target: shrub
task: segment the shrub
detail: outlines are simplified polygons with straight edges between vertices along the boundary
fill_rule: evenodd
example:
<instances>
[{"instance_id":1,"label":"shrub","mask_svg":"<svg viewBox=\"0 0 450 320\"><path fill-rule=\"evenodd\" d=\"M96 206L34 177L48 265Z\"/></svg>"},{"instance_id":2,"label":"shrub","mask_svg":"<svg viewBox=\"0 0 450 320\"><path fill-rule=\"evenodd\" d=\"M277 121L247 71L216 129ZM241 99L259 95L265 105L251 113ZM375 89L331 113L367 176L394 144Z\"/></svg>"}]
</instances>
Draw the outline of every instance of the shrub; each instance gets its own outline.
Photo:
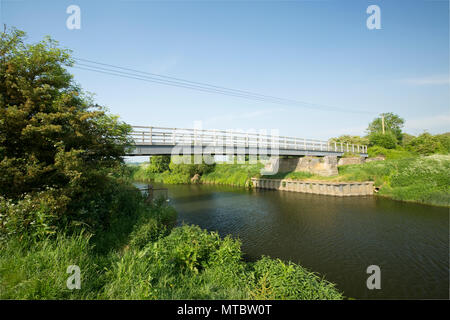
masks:
<instances>
[{"instance_id":1,"label":"shrub","mask_svg":"<svg viewBox=\"0 0 450 320\"><path fill-rule=\"evenodd\" d=\"M138 224L138 227L134 230L130 236L130 247L141 249L150 242L154 242L163 237L167 235L167 228L163 225L159 223L156 219L149 219L146 223Z\"/></svg>"},{"instance_id":2,"label":"shrub","mask_svg":"<svg viewBox=\"0 0 450 320\"><path fill-rule=\"evenodd\" d=\"M441 153L442 154L447 152L441 143L439 138L428 133L424 133L411 140L406 146L408 150L424 155L429 155L437 153Z\"/></svg>"},{"instance_id":3,"label":"shrub","mask_svg":"<svg viewBox=\"0 0 450 320\"><path fill-rule=\"evenodd\" d=\"M24 195L20 200L11 200L0 196L0 239L4 239L10 237L24 237L28 240L41 240L55 233L56 227L56 221L59 215L64 211L67 204L67 199L59 195L52 188L48 190Z\"/></svg>"},{"instance_id":4,"label":"shrub","mask_svg":"<svg viewBox=\"0 0 450 320\"><path fill-rule=\"evenodd\" d=\"M438 140L442 146L446 154L450 153L450 134L448 131L447 133L435 135L435 136Z\"/></svg>"},{"instance_id":5,"label":"shrub","mask_svg":"<svg viewBox=\"0 0 450 320\"><path fill-rule=\"evenodd\" d=\"M161 173L165 171L169 170L170 158L170 156L160 155L162 156L152 156L150 159L150 163L148 167L147 168L148 172L153 173Z\"/></svg>"},{"instance_id":6,"label":"shrub","mask_svg":"<svg viewBox=\"0 0 450 320\"><path fill-rule=\"evenodd\" d=\"M148 244L156 241L168 235L175 224L176 220L176 212L173 208L157 202L150 210L149 214L142 216L139 221L135 225L131 234L129 243L132 248L141 249Z\"/></svg>"},{"instance_id":7,"label":"shrub","mask_svg":"<svg viewBox=\"0 0 450 320\"><path fill-rule=\"evenodd\" d=\"M370 146L379 146L388 149L393 149L396 147L397 143L397 137L392 133L388 131L384 134L380 133L373 133L369 136Z\"/></svg>"},{"instance_id":8,"label":"shrub","mask_svg":"<svg viewBox=\"0 0 450 320\"><path fill-rule=\"evenodd\" d=\"M387 159L398 159L414 157L415 155L412 153L399 146L398 146L394 149L388 149L378 146L368 147L368 153L369 157L372 157L383 156Z\"/></svg>"}]
</instances>

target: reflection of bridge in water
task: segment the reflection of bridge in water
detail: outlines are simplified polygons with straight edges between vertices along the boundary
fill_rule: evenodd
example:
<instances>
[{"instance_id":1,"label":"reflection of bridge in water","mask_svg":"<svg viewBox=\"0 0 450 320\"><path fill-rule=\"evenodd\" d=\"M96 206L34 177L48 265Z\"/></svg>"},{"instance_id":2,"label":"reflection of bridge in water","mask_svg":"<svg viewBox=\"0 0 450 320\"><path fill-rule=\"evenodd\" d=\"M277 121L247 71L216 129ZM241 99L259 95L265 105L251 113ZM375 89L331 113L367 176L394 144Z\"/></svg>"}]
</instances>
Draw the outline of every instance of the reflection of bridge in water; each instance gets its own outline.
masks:
<instances>
[{"instance_id":1,"label":"reflection of bridge in water","mask_svg":"<svg viewBox=\"0 0 450 320\"><path fill-rule=\"evenodd\" d=\"M182 154L239 155L269 155L292 156L341 156L347 152L358 154L363 157L367 157L367 146L363 145L336 143L331 143L327 141L255 133L237 132L218 130L189 129L134 126L131 135L136 146L129 152L128 156L137 156Z\"/></svg>"}]
</instances>

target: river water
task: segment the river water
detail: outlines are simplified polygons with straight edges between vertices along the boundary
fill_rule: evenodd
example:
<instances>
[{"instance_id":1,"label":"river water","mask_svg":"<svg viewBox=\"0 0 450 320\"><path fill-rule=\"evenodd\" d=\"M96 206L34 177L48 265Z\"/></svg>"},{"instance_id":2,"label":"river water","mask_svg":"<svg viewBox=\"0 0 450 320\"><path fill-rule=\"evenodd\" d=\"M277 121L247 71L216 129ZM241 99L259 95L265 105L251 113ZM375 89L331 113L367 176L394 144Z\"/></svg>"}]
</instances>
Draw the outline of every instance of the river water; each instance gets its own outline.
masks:
<instances>
[{"instance_id":1,"label":"river water","mask_svg":"<svg viewBox=\"0 0 450 320\"><path fill-rule=\"evenodd\" d=\"M449 209L395 201L378 197L336 197L267 190L254 190L214 185L165 185L169 190L169 201L178 211L178 224L195 224L208 230L217 231L223 236L230 234L242 241L242 247L246 259L254 260L263 255L297 263L323 276L337 286L348 297L359 298L406 299L449 298ZM367 267L371 265L378 265L381 271L381 289L368 290L366 283L368 276Z\"/></svg>"}]
</instances>

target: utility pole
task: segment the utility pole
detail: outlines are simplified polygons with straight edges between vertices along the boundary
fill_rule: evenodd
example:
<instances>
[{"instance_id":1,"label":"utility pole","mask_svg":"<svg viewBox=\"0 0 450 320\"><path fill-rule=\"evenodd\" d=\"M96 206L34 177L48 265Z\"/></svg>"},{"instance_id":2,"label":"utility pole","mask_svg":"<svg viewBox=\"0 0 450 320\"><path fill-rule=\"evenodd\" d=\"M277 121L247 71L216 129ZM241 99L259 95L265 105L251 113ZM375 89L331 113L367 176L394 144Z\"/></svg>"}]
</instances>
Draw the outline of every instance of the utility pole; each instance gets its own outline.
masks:
<instances>
[{"instance_id":1,"label":"utility pole","mask_svg":"<svg viewBox=\"0 0 450 320\"><path fill-rule=\"evenodd\" d=\"M384 118L384 114L381 114L382 120L382 132L383 136L385 133L385 129Z\"/></svg>"}]
</instances>

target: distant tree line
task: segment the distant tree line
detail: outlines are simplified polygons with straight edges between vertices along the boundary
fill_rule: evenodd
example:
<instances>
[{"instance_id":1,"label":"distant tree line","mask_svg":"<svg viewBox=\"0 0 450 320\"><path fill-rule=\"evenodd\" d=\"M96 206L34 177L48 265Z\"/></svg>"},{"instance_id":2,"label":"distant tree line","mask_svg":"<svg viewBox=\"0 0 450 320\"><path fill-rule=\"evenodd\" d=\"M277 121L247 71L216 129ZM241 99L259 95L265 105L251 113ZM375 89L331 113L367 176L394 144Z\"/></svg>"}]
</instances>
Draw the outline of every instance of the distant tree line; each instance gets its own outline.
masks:
<instances>
[{"instance_id":1,"label":"distant tree line","mask_svg":"<svg viewBox=\"0 0 450 320\"><path fill-rule=\"evenodd\" d=\"M404 120L399 116L393 113L384 113L372 121L366 130L367 134L363 137L359 136L344 135L330 139L330 143L359 144L368 145L372 147L387 149L393 149L401 151L407 151L416 154L425 155L436 154L446 154L450 153L450 132L433 135L427 132L421 134L416 136L403 132Z\"/></svg>"}]
</instances>

